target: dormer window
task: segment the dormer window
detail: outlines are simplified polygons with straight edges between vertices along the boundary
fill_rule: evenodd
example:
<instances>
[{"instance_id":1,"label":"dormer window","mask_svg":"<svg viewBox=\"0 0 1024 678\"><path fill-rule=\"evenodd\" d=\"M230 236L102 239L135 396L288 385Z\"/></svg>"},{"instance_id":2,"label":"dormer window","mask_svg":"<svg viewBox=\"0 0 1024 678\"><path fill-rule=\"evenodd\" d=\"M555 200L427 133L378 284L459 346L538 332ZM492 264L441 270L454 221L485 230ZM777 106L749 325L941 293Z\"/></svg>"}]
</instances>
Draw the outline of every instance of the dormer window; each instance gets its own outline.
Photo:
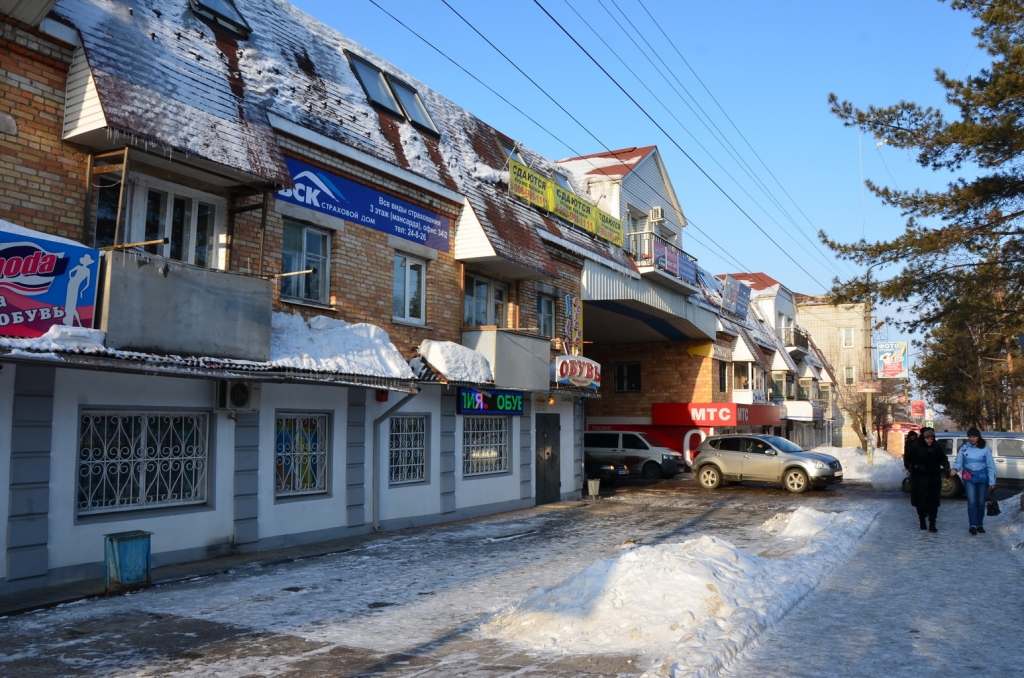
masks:
<instances>
[{"instance_id":1,"label":"dormer window","mask_svg":"<svg viewBox=\"0 0 1024 678\"><path fill-rule=\"evenodd\" d=\"M503 139L499 139L499 142L502 149L507 158L515 161L521 164L526 164L521 155L516 149L515 145Z\"/></svg>"},{"instance_id":2,"label":"dormer window","mask_svg":"<svg viewBox=\"0 0 1024 678\"><path fill-rule=\"evenodd\" d=\"M212 21L244 39L248 38L251 28L247 23L242 15L233 4L232 0L189 0L193 12L208 20Z\"/></svg>"},{"instance_id":3,"label":"dormer window","mask_svg":"<svg viewBox=\"0 0 1024 678\"><path fill-rule=\"evenodd\" d=\"M407 119L414 125L436 136L439 132L416 89L386 73L360 58L348 53L350 61L360 83L371 102L386 109L397 116Z\"/></svg>"},{"instance_id":4,"label":"dormer window","mask_svg":"<svg viewBox=\"0 0 1024 678\"><path fill-rule=\"evenodd\" d=\"M566 176L565 176L557 171L553 173L553 177L557 184L564 189L572 193L576 193L574 189Z\"/></svg>"}]
</instances>

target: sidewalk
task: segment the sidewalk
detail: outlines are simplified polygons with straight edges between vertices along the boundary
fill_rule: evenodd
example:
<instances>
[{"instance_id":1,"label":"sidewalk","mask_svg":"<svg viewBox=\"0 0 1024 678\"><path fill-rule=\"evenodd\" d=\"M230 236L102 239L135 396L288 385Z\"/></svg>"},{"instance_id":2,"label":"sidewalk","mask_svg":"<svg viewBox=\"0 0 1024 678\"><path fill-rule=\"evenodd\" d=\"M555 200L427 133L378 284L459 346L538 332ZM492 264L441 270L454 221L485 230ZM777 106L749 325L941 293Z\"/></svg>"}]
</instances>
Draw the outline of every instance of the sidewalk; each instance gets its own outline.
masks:
<instances>
[{"instance_id":1,"label":"sidewalk","mask_svg":"<svg viewBox=\"0 0 1024 678\"><path fill-rule=\"evenodd\" d=\"M810 596L736 660L726 675L737 677L815 678L827 674L864 677L913 678L920 676L1010 676L1024 673L1020 650L1020 630L1024 625L1024 610L1019 601L1024 567L991 518L988 533L972 537L967 530L966 504L961 500L944 500L939 512L938 535L919 530L915 510L905 500L891 505L880 515L844 568L829 575Z\"/></svg>"}]
</instances>

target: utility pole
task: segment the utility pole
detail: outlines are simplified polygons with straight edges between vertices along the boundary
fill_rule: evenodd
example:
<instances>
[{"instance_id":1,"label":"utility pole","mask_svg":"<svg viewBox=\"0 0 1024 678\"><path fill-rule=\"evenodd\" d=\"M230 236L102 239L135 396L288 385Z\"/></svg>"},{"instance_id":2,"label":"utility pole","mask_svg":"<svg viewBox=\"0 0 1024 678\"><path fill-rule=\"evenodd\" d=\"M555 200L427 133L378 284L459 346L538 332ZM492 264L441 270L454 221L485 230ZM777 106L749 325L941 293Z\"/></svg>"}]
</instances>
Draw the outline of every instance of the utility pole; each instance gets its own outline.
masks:
<instances>
[{"instance_id":1,"label":"utility pole","mask_svg":"<svg viewBox=\"0 0 1024 678\"><path fill-rule=\"evenodd\" d=\"M873 382L874 368L872 357L871 293L870 272L870 267L867 273L867 291L865 305L865 365L868 381ZM869 389L865 394L866 404L866 447L867 465L873 465L874 440L873 435L873 414L872 393Z\"/></svg>"}]
</instances>

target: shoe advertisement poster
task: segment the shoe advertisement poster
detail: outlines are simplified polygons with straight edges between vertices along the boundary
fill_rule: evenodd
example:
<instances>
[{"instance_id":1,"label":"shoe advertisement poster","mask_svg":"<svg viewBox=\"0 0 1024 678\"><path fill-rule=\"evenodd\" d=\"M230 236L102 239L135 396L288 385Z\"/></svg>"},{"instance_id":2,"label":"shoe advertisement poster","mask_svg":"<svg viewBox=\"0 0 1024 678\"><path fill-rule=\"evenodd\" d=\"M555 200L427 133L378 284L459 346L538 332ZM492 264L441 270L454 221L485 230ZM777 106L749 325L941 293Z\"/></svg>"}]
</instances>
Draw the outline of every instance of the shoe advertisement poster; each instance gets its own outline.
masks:
<instances>
[{"instance_id":1,"label":"shoe advertisement poster","mask_svg":"<svg viewBox=\"0 0 1024 678\"><path fill-rule=\"evenodd\" d=\"M61 239L48 239L42 234L30 235L31 231L17 227L0 228L0 336L31 338L42 336L53 325L92 328L98 284L99 251Z\"/></svg>"}]
</instances>

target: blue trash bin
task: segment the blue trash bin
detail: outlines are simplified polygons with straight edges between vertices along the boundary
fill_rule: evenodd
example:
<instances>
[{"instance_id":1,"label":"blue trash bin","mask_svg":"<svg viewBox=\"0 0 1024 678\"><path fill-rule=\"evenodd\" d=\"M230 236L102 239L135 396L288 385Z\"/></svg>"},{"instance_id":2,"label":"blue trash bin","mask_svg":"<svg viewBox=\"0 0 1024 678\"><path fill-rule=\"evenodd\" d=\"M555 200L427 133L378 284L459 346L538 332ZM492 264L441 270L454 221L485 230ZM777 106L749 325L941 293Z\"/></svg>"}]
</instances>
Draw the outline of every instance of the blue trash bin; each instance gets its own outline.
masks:
<instances>
[{"instance_id":1,"label":"blue trash bin","mask_svg":"<svg viewBox=\"0 0 1024 678\"><path fill-rule=\"evenodd\" d=\"M144 586L151 585L151 549L150 540L151 532L137 530L104 535L105 571L105 589L108 594L113 583L123 587Z\"/></svg>"}]
</instances>

